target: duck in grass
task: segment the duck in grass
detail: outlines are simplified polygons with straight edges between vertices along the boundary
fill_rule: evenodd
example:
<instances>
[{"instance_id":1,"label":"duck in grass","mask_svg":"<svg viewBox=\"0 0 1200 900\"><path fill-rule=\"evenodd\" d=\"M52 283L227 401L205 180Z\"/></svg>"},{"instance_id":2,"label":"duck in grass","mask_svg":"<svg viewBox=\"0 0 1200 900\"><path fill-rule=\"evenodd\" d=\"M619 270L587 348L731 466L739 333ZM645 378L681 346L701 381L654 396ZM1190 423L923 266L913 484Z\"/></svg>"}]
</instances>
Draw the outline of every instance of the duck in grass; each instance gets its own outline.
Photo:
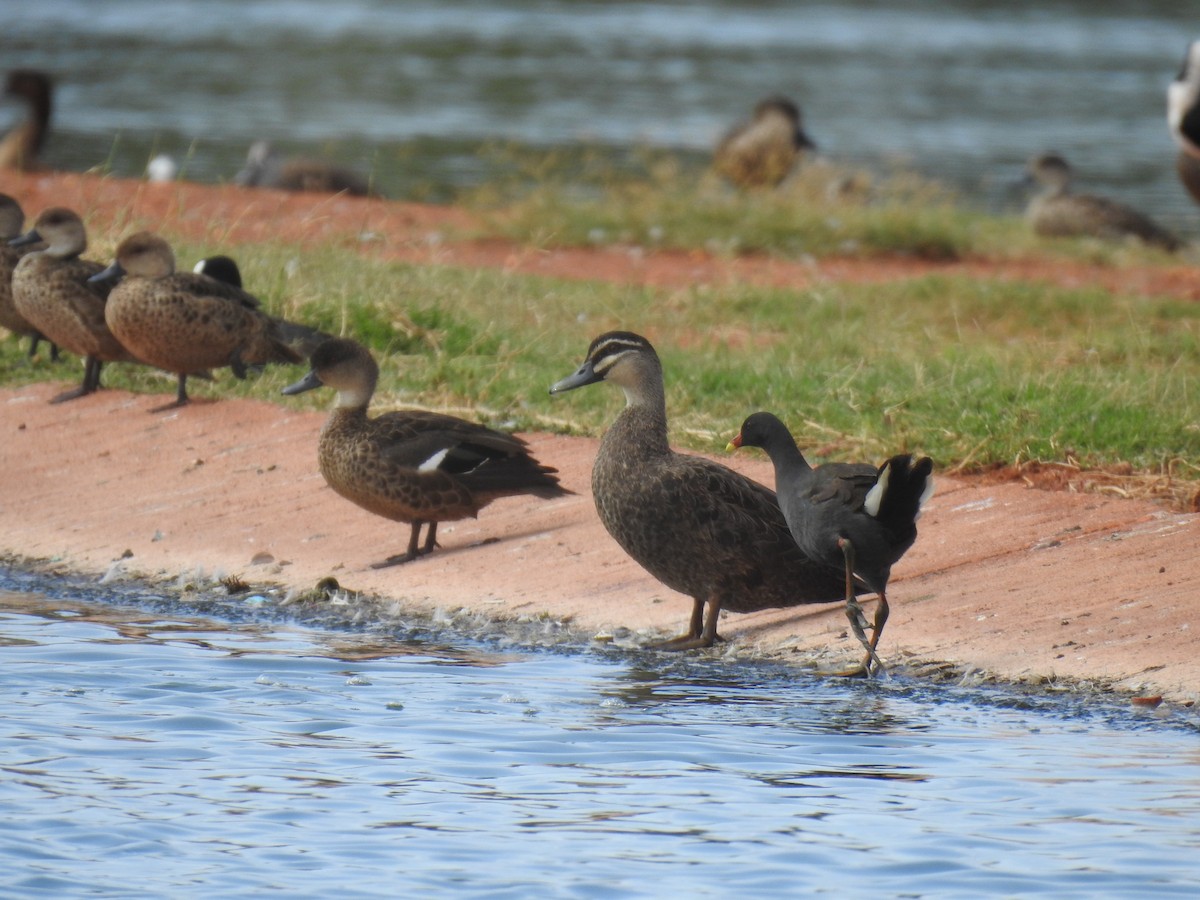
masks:
<instances>
[{"instance_id":1,"label":"duck in grass","mask_svg":"<svg viewBox=\"0 0 1200 900\"><path fill-rule=\"evenodd\" d=\"M8 246L9 241L20 236L24 225L24 213L19 203L8 194L0 194L0 326L19 336L26 336L30 338L29 356L33 357L43 336L15 307L12 295L12 273L23 255L43 247L39 244L29 244L19 247ZM58 360L58 348L51 343L51 359Z\"/></svg>"},{"instance_id":2,"label":"duck in grass","mask_svg":"<svg viewBox=\"0 0 1200 900\"><path fill-rule=\"evenodd\" d=\"M334 407L322 429L317 446L320 473L334 491L371 513L412 526L407 550L373 565L374 569L409 562L435 550L438 523L476 517L480 510L498 498L526 494L549 500L571 494L559 484L555 469L539 464L521 438L452 416L419 410L399 410L370 418L368 410L380 370L369 351L353 340L334 338L323 343L313 352L308 376L282 390L287 396L326 386L338 392ZM428 525L423 545L419 536L423 525Z\"/></svg>"},{"instance_id":3,"label":"duck in grass","mask_svg":"<svg viewBox=\"0 0 1200 900\"><path fill-rule=\"evenodd\" d=\"M1041 191L1032 198L1026 209L1026 219L1036 234L1051 237L1073 237L1090 236L1110 240L1136 238L1148 245L1172 252L1180 248L1181 241L1166 229L1136 209L1104 197L1071 193L1072 168L1063 156L1055 153L1045 153L1032 158L1027 165L1027 179L1041 186Z\"/></svg>"},{"instance_id":4,"label":"duck in grass","mask_svg":"<svg viewBox=\"0 0 1200 900\"><path fill-rule=\"evenodd\" d=\"M847 615L854 633L867 652L861 669L867 674L883 671L876 649L889 613L886 589L892 567L912 545L917 537L916 520L933 490L932 463L928 456L915 460L908 453L893 456L877 468L869 464L829 463L814 468L806 461L785 424L771 413L757 412L745 420L729 448L756 447L765 450L773 463L780 506L796 544L807 556L844 577ZM871 637L867 639L865 617L856 597L860 584L879 596Z\"/></svg>"},{"instance_id":5,"label":"duck in grass","mask_svg":"<svg viewBox=\"0 0 1200 900\"><path fill-rule=\"evenodd\" d=\"M597 513L608 532L631 557L667 587L692 597L693 605L688 631L657 646L663 649L680 650L711 646L716 640L720 611L750 612L769 608L838 601L844 596L843 582L836 572L800 552L772 490L718 463L698 456L677 453L669 446L662 365L654 347L643 335L617 330L596 337L576 372L552 385L552 395L607 381L622 389L627 403L603 436L592 471L592 487Z\"/></svg>"},{"instance_id":6,"label":"duck in grass","mask_svg":"<svg viewBox=\"0 0 1200 900\"><path fill-rule=\"evenodd\" d=\"M755 107L752 119L735 126L720 139L714 151L714 167L734 185L741 188L776 186L786 178L807 151L817 149L803 129L800 109L794 102L782 96L771 96L760 101Z\"/></svg>"},{"instance_id":7,"label":"duck in grass","mask_svg":"<svg viewBox=\"0 0 1200 900\"><path fill-rule=\"evenodd\" d=\"M112 286L106 282L94 282L89 280L104 269L103 264L81 258L87 247L86 229L78 213L63 207L54 207L41 212L32 229L9 242L10 247L44 243L46 248L26 254L15 267L12 278L13 301L18 313L48 340L65 350L85 357L84 378L79 388L59 394L51 402L62 402L92 393L100 387L101 368L104 362L137 361L110 330L105 320L105 305Z\"/></svg>"},{"instance_id":8,"label":"duck in grass","mask_svg":"<svg viewBox=\"0 0 1200 900\"><path fill-rule=\"evenodd\" d=\"M26 103L27 117L7 133L0 141L0 168L30 171L39 168L39 157L49 131L52 108L52 84L50 78L40 71L28 69L14 69L7 74L4 95Z\"/></svg>"},{"instance_id":9,"label":"duck in grass","mask_svg":"<svg viewBox=\"0 0 1200 900\"><path fill-rule=\"evenodd\" d=\"M110 330L138 360L177 375L177 400L160 409L178 408L188 403L187 377L211 378L211 369L229 366L238 379L246 378L247 367L276 363L301 363L305 355L288 343L289 332L303 328L261 312L258 300L235 284L209 274L175 271L175 255L166 240L149 232L138 232L124 239L117 248L115 261L106 269L92 277L94 281L117 281L108 298L104 317ZM206 263L206 268L227 279L241 280L235 266L231 273L225 263Z\"/></svg>"},{"instance_id":10,"label":"duck in grass","mask_svg":"<svg viewBox=\"0 0 1200 900\"><path fill-rule=\"evenodd\" d=\"M355 171L321 160L280 156L268 141L256 141L249 149L245 165L235 176L235 183L247 187L256 187L305 192L344 193L354 196L368 196L372 193L369 182Z\"/></svg>"}]
</instances>

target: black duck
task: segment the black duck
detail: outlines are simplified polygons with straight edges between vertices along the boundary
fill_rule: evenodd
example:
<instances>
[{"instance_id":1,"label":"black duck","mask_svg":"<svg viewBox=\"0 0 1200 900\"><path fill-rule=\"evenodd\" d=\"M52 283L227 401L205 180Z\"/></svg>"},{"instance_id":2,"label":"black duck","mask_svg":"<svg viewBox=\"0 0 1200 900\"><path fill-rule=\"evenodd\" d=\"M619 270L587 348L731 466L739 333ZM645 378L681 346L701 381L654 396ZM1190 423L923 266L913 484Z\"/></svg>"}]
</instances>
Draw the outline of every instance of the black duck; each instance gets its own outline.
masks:
<instances>
[{"instance_id":1,"label":"black duck","mask_svg":"<svg viewBox=\"0 0 1200 900\"><path fill-rule=\"evenodd\" d=\"M861 669L868 674L883 670L876 649L889 613L886 589L892 567L912 545L917 537L916 522L924 502L933 494L932 463L928 456L915 461L908 453L894 456L877 468L869 464L827 463L814 469L803 456L785 425L774 414L759 412L747 418L730 446L764 448L773 463L780 506L797 545L806 555L845 577L847 614L855 634L867 652ZM865 635L865 619L854 593L860 582L879 597L870 640Z\"/></svg>"}]
</instances>

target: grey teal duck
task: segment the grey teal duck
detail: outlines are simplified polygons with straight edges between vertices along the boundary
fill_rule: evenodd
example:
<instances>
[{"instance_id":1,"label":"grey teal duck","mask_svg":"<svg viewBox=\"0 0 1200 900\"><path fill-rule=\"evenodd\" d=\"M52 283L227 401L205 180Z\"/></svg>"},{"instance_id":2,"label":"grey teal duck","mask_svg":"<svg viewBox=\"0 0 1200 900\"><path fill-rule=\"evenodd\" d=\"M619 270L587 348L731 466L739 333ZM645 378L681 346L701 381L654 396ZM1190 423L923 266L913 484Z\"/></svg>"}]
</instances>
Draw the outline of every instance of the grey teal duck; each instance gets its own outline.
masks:
<instances>
[{"instance_id":1,"label":"grey teal duck","mask_svg":"<svg viewBox=\"0 0 1200 900\"><path fill-rule=\"evenodd\" d=\"M780 506L797 545L806 555L845 577L847 614L853 631L867 653L861 668L867 674L883 670L876 649L889 613L886 589L892 567L916 541L916 523L923 505L933 493L932 462L927 456L915 461L910 454L896 454L879 466L849 463L828 463L814 468L807 462L785 424L771 413L761 412L748 416L729 448L756 447L765 450L773 463ZM869 641L865 635L866 622L853 587L860 582L879 597Z\"/></svg>"},{"instance_id":2,"label":"grey teal duck","mask_svg":"<svg viewBox=\"0 0 1200 900\"><path fill-rule=\"evenodd\" d=\"M26 254L15 267L12 278L13 301L17 311L48 340L68 351L85 357L85 372L80 388L57 395L51 402L60 402L91 393L100 387L101 368L104 362L135 361L134 357L110 331L105 321L105 303L112 285L88 281L105 268L102 264L81 258L87 246L86 229L77 213L62 207L53 207L39 214L32 229L9 243L20 246L43 242L46 248Z\"/></svg>"},{"instance_id":3,"label":"grey teal duck","mask_svg":"<svg viewBox=\"0 0 1200 900\"><path fill-rule=\"evenodd\" d=\"M688 649L710 646L717 639L718 618L723 609L740 612L840 600L845 595L842 580L824 565L802 554L792 536L772 490L714 461L676 452L669 446L662 365L656 351L646 337L617 330L596 337L577 371L550 387L552 395L607 380L624 390L626 405L603 436L592 471L592 489L599 518L612 537L641 566L668 587L693 598L692 612L687 632L660 645L663 649Z\"/></svg>"},{"instance_id":4,"label":"grey teal duck","mask_svg":"<svg viewBox=\"0 0 1200 900\"><path fill-rule=\"evenodd\" d=\"M33 357L42 338L41 333L16 310L12 295L12 274L21 257L44 247L40 243L16 247L9 246L9 241L20 236L24 225L24 213L18 202L8 194L0 194L0 326L19 336L26 336L30 338L29 356ZM51 359L58 359L58 348L51 343Z\"/></svg>"},{"instance_id":5,"label":"grey teal duck","mask_svg":"<svg viewBox=\"0 0 1200 900\"><path fill-rule=\"evenodd\" d=\"M497 498L527 494L549 500L571 493L560 486L554 469L538 463L521 438L452 416L425 411L401 410L370 417L367 410L378 379L378 366L368 350L354 341L338 338L326 341L312 354L310 374L282 391L289 396L327 385L337 391L336 403L320 434L318 445L319 468L328 485L337 493L366 510L390 520L411 524L408 550L373 565L377 568L407 562L434 551L438 523L472 517ZM422 524L428 526L423 546L419 541Z\"/></svg>"},{"instance_id":6,"label":"grey teal duck","mask_svg":"<svg viewBox=\"0 0 1200 900\"><path fill-rule=\"evenodd\" d=\"M762 100L756 105L752 119L734 126L719 141L714 152L714 165L717 171L735 185L744 188L777 185L784 180L807 151L815 149L815 145L804 131L800 108L786 97L772 96Z\"/></svg>"},{"instance_id":7,"label":"grey teal duck","mask_svg":"<svg viewBox=\"0 0 1200 900\"><path fill-rule=\"evenodd\" d=\"M1189 44L1180 70L1175 80L1167 88L1167 115L1169 129L1178 147L1176 159L1176 170L1182 184L1196 202L1200 204L1200 39Z\"/></svg>"},{"instance_id":8,"label":"grey teal duck","mask_svg":"<svg viewBox=\"0 0 1200 900\"><path fill-rule=\"evenodd\" d=\"M1041 190L1030 200L1026 210L1026 218L1036 235L1053 237L1071 237L1090 236L1112 240L1134 237L1149 245L1171 252L1182 246L1179 239L1140 211L1107 198L1086 194L1075 194L1070 191L1072 168L1060 154L1046 153L1035 157L1027 164L1027 179L1041 186Z\"/></svg>"},{"instance_id":9,"label":"grey teal duck","mask_svg":"<svg viewBox=\"0 0 1200 900\"><path fill-rule=\"evenodd\" d=\"M117 248L115 261L92 279L116 281L106 304L105 319L114 336L140 361L176 374L178 382L176 401L164 408L180 407L189 402L186 386L188 376L211 377L210 369L229 366L237 378L245 378L248 365L303 362L303 355L287 343L284 322L259 310L259 301L236 285L207 274L175 271L175 254L164 239L149 232L139 232L124 239ZM225 277L241 279L235 268L233 273L223 271Z\"/></svg>"},{"instance_id":10,"label":"grey teal duck","mask_svg":"<svg viewBox=\"0 0 1200 900\"><path fill-rule=\"evenodd\" d=\"M267 141L257 141L249 149L245 165L235 176L235 183L248 187L261 187L292 191L342 193L357 196L367 196L372 193L368 181L352 170L319 160L300 158L286 158L278 155Z\"/></svg>"},{"instance_id":11,"label":"grey teal duck","mask_svg":"<svg viewBox=\"0 0 1200 900\"><path fill-rule=\"evenodd\" d=\"M23 101L27 107L27 115L25 119L9 131L0 142L0 168L28 171L39 167L39 157L48 133L52 110L52 83L49 77L40 71L28 69L14 69L7 74L4 95Z\"/></svg>"}]
</instances>

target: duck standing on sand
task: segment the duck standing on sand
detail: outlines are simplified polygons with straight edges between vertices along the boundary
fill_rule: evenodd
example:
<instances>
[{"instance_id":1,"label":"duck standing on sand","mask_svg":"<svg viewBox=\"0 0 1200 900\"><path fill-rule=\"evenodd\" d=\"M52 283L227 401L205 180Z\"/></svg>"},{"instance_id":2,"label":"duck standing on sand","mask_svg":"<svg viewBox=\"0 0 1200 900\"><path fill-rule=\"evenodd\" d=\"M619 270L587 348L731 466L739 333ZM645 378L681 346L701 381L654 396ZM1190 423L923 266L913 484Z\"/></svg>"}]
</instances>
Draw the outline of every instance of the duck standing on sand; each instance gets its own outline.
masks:
<instances>
[{"instance_id":1,"label":"duck standing on sand","mask_svg":"<svg viewBox=\"0 0 1200 900\"><path fill-rule=\"evenodd\" d=\"M327 385L338 391L335 406L321 431L318 446L319 468L328 485L342 496L375 515L412 525L407 550L372 566L378 568L408 562L435 550L437 523L472 517L497 498L527 494L549 500L572 493L560 486L555 469L539 464L521 438L452 416L417 410L393 411L371 418L367 410L378 379L378 367L368 349L351 340L336 338L326 341L312 353L310 374L282 391L289 396ZM420 545L420 529L428 524L424 545Z\"/></svg>"},{"instance_id":2,"label":"duck standing on sand","mask_svg":"<svg viewBox=\"0 0 1200 900\"><path fill-rule=\"evenodd\" d=\"M0 142L0 168L30 171L39 167L39 155L47 137L52 110L52 85L49 77L39 71L27 69L15 69L8 73L4 92L6 96L16 98L24 102L28 111L25 120L9 131Z\"/></svg>"},{"instance_id":3,"label":"duck standing on sand","mask_svg":"<svg viewBox=\"0 0 1200 900\"><path fill-rule=\"evenodd\" d=\"M1138 210L1104 197L1069 192L1073 169L1061 155L1047 152L1031 159L1027 166L1027 179L1042 186L1042 191L1033 197L1027 207L1026 218L1035 233L1044 236L1090 236L1113 240L1135 237L1148 245L1172 252L1182 246L1178 238Z\"/></svg>"},{"instance_id":4,"label":"duck standing on sand","mask_svg":"<svg viewBox=\"0 0 1200 900\"><path fill-rule=\"evenodd\" d=\"M1179 73L1167 90L1168 109L1167 113L1169 129L1179 148L1176 158L1176 170L1182 184L1196 202L1200 204L1200 39L1189 44Z\"/></svg>"},{"instance_id":5,"label":"duck standing on sand","mask_svg":"<svg viewBox=\"0 0 1200 900\"><path fill-rule=\"evenodd\" d=\"M24 223L24 213L18 202L7 194L0 194L0 326L20 336L30 336L29 356L33 357L42 338L41 333L18 312L14 304L12 294L12 274L17 264L24 255L42 247L38 244L30 244L20 247L11 247L8 242L21 234ZM57 360L58 348L51 344L51 358Z\"/></svg>"},{"instance_id":6,"label":"duck standing on sand","mask_svg":"<svg viewBox=\"0 0 1200 900\"><path fill-rule=\"evenodd\" d=\"M776 186L784 180L807 151L817 149L803 129L800 109L794 102L782 96L773 96L762 100L756 105L752 119L735 126L720 139L714 151L714 164L717 171L736 186L742 188Z\"/></svg>"},{"instance_id":7,"label":"duck standing on sand","mask_svg":"<svg viewBox=\"0 0 1200 900\"><path fill-rule=\"evenodd\" d=\"M577 371L550 387L552 395L607 380L623 389L627 404L603 436L593 468L592 487L597 513L608 532L633 559L663 584L694 599L688 631L660 645L661 649L680 650L711 646L717 639L718 618L723 609L742 612L840 600L844 594L842 580L828 568L804 555L794 541L772 490L714 461L675 452L669 447L662 366L656 351L646 337L616 330L596 337Z\"/></svg>"},{"instance_id":8,"label":"duck standing on sand","mask_svg":"<svg viewBox=\"0 0 1200 900\"><path fill-rule=\"evenodd\" d=\"M56 396L51 402L58 403L94 392L100 387L101 368L104 362L135 361L134 357L111 332L105 321L105 304L112 285L90 282L91 277L103 270L103 264L80 258L87 246L86 230L78 214L62 206L44 210L37 218L31 230L9 242L11 247L45 242L45 249L26 254L15 267L12 278L13 301L17 311L48 340L62 348L85 357L85 373L80 387Z\"/></svg>"},{"instance_id":9,"label":"duck standing on sand","mask_svg":"<svg viewBox=\"0 0 1200 900\"><path fill-rule=\"evenodd\" d=\"M862 667L867 674L883 670L876 649L889 613L886 590L891 568L917 539L916 520L933 490L932 463L927 456L915 461L907 454L893 456L878 468L868 464L828 463L814 469L804 458L787 428L774 414L759 412L747 418L729 448L757 447L765 450L773 463L780 506L796 543L807 556L845 576L847 614L854 633L867 652ZM865 636L865 619L854 593L861 582L879 597L870 640Z\"/></svg>"},{"instance_id":10,"label":"duck standing on sand","mask_svg":"<svg viewBox=\"0 0 1200 900\"><path fill-rule=\"evenodd\" d=\"M177 400L162 409L178 408L190 402L185 388L188 376L211 377L210 369L228 366L239 379L246 377L247 366L274 363L300 363L304 357L285 342L281 321L261 312L258 300L235 285L197 272L175 272L175 256L165 240L149 232L139 232L124 239L117 248L115 261L106 269L92 277L92 281L116 280L106 304L105 319L111 331L138 360L178 375Z\"/></svg>"},{"instance_id":11,"label":"duck standing on sand","mask_svg":"<svg viewBox=\"0 0 1200 900\"><path fill-rule=\"evenodd\" d=\"M356 172L324 161L299 158L284 158L278 155L267 141L256 141L249 149L245 165L235 176L235 183L247 187L259 187L293 191L335 193L344 193L355 196L367 196L371 194L369 182Z\"/></svg>"}]
</instances>

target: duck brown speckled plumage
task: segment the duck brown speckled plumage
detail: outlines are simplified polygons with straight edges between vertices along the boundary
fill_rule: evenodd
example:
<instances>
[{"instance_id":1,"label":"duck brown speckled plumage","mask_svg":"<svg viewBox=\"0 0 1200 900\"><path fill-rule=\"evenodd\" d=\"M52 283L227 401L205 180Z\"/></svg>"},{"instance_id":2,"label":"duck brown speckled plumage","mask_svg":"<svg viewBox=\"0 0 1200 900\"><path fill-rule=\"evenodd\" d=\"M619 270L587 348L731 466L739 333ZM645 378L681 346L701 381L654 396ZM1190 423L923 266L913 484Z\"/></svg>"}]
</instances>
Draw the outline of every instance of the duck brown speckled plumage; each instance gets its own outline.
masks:
<instances>
[{"instance_id":1,"label":"duck brown speckled plumage","mask_svg":"<svg viewBox=\"0 0 1200 900\"><path fill-rule=\"evenodd\" d=\"M368 349L352 340L330 338L313 352L309 375L282 391L289 396L326 385L338 391L336 403L320 434L318 445L319 468L329 486L342 496L376 515L412 525L407 551L375 564L375 568L407 562L434 551L438 522L475 517L481 509L500 497L528 494L549 500L571 493L560 486L554 469L538 463L521 438L452 416L425 411L403 410L370 417L367 410L378 379L378 367ZM420 544L421 525L428 524L425 542Z\"/></svg>"},{"instance_id":2,"label":"duck brown speckled plumage","mask_svg":"<svg viewBox=\"0 0 1200 900\"><path fill-rule=\"evenodd\" d=\"M597 512L607 531L634 560L665 585L694 599L688 632L659 646L669 650L710 646L716 639L720 610L742 612L843 599L843 580L803 554L792 538L773 491L723 465L701 457L676 453L669 447L662 367L658 355L646 337L616 330L594 339L578 371L550 387L553 394L606 380L624 389L627 404L604 435L593 467L592 486Z\"/></svg>"},{"instance_id":3,"label":"duck brown speckled plumage","mask_svg":"<svg viewBox=\"0 0 1200 900\"><path fill-rule=\"evenodd\" d=\"M188 402L186 383L188 376L211 377L209 370L229 366L238 378L245 378L247 365L302 362L304 356L286 342L283 322L260 311L258 300L233 283L196 272L175 272L175 256L165 240L149 232L139 232L124 239L117 249L115 262L94 278L119 280L109 295L104 317L111 331L138 360L178 375L177 400L167 408L182 406Z\"/></svg>"},{"instance_id":4,"label":"duck brown speckled plumage","mask_svg":"<svg viewBox=\"0 0 1200 900\"><path fill-rule=\"evenodd\" d=\"M1036 234L1044 236L1091 236L1111 240L1118 240L1134 237L1146 244L1171 252L1179 249L1181 243L1177 237L1138 210L1104 197L1070 192L1072 168L1060 154L1048 153L1034 157L1027 165L1027 175L1043 189L1029 201L1025 217Z\"/></svg>"},{"instance_id":5,"label":"duck brown speckled plumage","mask_svg":"<svg viewBox=\"0 0 1200 900\"><path fill-rule=\"evenodd\" d=\"M80 258L87 246L86 229L77 213L62 207L54 207L41 212L32 229L10 243L21 245L45 242L46 248L26 254L16 266L12 278L13 300L17 311L48 340L68 351L86 357L84 377L79 388L58 395L51 402L60 402L91 393L99 388L101 367L104 362L136 360L110 331L105 321L105 304L112 285L105 283L90 283L89 279L105 268L100 263Z\"/></svg>"},{"instance_id":6,"label":"duck brown speckled plumage","mask_svg":"<svg viewBox=\"0 0 1200 900\"><path fill-rule=\"evenodd\" d=\"M28 111L25 120L14 127L0 141L0 168L30 171L39 167L39 156L48 133L52 109L52 84L50 78L42 72L29 69L14 69L7 74L4 94L25 102Z\"/></svg>"},{"instance_id":7,"label":"duck brown speckled plumage","mask_svg":"<svg viewBox=\"0 0 1200 900\"><path fill-rule=\"evenodd\" d=\"M816 148L803 129L800 108L786 97L773 96L764 99L756 105L752 119L734 126L719 141L714 151L714 165L717 171L736 186L743 188L777 185L785 179L806 152Z\"/></svg>"},{"instance_id":8,"label":"duck brown speckled plumage","mask_svg":"<svg viewBox=\"0 0 1200 900\"><path fill-rule=\"evenodd\" d=\"M18 202L8 194L0 194L0 326L18 335L30 337L29 356L33 356L43 335L16 310L12 294L12 274L17 264L25 254L43 248L42 244L30 244L18 247L9 246L9 241L20 236L24 225L24 213ZM51 358L58 359L57 347L51 344Z\"/></svg>"}]
</instances>

